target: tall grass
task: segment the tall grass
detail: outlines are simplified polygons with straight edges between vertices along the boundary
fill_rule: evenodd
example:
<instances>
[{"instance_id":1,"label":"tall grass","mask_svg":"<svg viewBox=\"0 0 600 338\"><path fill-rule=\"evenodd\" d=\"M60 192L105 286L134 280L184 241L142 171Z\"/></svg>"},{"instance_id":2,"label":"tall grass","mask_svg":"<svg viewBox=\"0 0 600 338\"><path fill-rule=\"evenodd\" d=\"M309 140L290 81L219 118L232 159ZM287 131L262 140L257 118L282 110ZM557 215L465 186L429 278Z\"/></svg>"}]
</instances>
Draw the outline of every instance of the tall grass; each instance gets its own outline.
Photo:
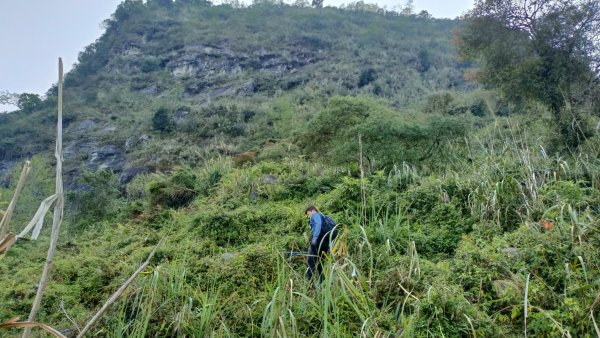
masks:
<instances>
[{"instance_id":1,"label":"tall grass","mask_svg":"<svg viewBox=\"0 0 600 338\"><path fill-rule=\"evenodd\" d=\"M574 156L550 156L539 140L514 121L498 121L489 134L471 143L473 162L463 164L460 170L433 174L405 163L389 171L366 174L367 212L362 217L356 179L303 161L286 159L282 163L266 162L235 169L227 159L215 160L194 171L204 189L188 207L169 211L169 218L151 232L173 231L176 240L158 255L155 265L138 278L114 310L95 331L95 335L117 337L225 337L248 336L283 337L401 337L582 336L597 329L600 284L598 215L600 211L598 187L598 160L581 154ZM327 258L322 284L304 280L305 257L283 257L281 250L303 246L301 206L316 199L336 216L343 230L337 240L347 249ZM240 236L238 229L252 234L252 240L218 244L204 229L217 221L221 222L214 233L217 237L234 228L231 236ZM192 220L211 211L204 223ZM455 245L441 255L433 250L446 249L443 245ZM434 242L443 235L452 239L445 242ZM443 232L460 228L457 236ZM275 182L265 180L266 174L276 177ZM540 219L551 225L547 229L539 223ZM143 193L136 199L147 200Z\"/></svg>"},{"instance_id":2,"label":"tall grass","mask_svg":"<svg viewBox=\"0 0 600 338\"><path fill-rule=\"evenodd\" d=\"M221 337L230 336L226 326L218 317L223 315L223 310L227 303L221 296L218 287L212 288L204 291L200 288L189 283L189 272L186 266L188 262L184 259L172 261L165 267L159 265L147 270L144 275L123 301L115 315L107 324L111 337L146 337L152 334L160 334L164 336L185 336L202 337L217 336Z\"/></svg>"}]
</instances>

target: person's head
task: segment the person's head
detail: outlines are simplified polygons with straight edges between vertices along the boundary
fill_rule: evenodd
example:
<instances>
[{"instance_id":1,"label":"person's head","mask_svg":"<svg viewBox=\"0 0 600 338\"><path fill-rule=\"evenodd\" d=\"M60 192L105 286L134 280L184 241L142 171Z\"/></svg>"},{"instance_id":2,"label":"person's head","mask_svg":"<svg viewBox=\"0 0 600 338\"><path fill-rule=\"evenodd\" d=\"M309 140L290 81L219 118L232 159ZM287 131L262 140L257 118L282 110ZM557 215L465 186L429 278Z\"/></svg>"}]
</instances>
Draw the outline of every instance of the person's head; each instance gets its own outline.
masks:
<instances>
[{"instance_id":1,"label":"person's head","mask_svg":"<svg viewBox=\"0 0 600 338\"><path fill-rule=\"evenodd\" d=\"M311 205L305 209L305 215L309 218L316 212L318 212L317 208L315 206Z\"/></svg>"}]
</instances>

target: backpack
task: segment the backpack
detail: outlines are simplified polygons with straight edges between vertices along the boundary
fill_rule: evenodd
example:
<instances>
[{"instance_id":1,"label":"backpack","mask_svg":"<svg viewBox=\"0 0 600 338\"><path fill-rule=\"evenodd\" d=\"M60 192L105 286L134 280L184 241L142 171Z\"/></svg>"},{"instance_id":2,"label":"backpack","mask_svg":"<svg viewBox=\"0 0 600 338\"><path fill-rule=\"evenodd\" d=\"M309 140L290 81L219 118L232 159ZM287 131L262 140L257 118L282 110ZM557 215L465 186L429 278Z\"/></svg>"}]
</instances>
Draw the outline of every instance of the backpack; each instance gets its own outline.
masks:
<instances>
[{"instance_id":1,"label":"backpack","mask_svg":"<svg viewBox=\"0 0 600 338\"><path fill-rule=\"evenodd\" d=\"M330 231L334 229L336 225L335 221L330 217L322 214L321 215L322 222L321 227L321 234L319 235L323 235Z\"/></svg>"}]
</instances>

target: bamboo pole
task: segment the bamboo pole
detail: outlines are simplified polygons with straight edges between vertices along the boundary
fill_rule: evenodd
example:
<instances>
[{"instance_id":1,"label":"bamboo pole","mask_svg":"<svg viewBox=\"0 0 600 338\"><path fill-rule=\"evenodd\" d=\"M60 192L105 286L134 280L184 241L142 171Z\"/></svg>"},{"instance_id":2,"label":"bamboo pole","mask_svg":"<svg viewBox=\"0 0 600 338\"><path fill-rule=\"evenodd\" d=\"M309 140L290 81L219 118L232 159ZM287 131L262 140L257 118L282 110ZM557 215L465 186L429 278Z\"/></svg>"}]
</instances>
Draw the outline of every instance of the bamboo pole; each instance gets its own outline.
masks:
<instances>
[{"instance_id":1,"label":"bamboo pole","mask_svg":"<svg viewBox=\"0 0 600 338\"><path fill-rule=\"evenodd\" d=\"M359 147L359 158L360 176L360 180L361 202L361 215L362 225L366 227L366 196L364 178L364 172L363 153L362 140L362 136L360 133L358 137Z\"/></svg>"},{"instance_id":2,"label":"bamboo pole","mask_svg":"<svg viewBox=\"0 0 600 338\"><path fill-rule=\"evenodd\" d=\"M16 205L17 200L22 190L24 183L28 176L31 168L30 161L26 161L24 165L17 185L12 199L0 223L0 243L8 232L8 227L13 213Z\"/></svg>"},{"instance_id":3,"label":"bamboo pole","mask_svg":"<svg viewBox=\"0 0 600 338\"><path fill-rule=\"evenodd\" d=\"M162 238L151 252L147 258L140 266L114 294L109 298L98 312L92 317L81 331L77 336L77 338L82 338L95 324L101 317L104 312L116 301L125 290L132 282L150 263L157 249L162 242Z\"/></svg>"},{"instance_id":4,"label":"bamboo pole","mask_svg":"<svg viewBox=\"0 0 600 338\"><path fill-rule=\"evenodd\" d=\"M57 197L54 210L51 239L45 264L31 311L28 320L30 322L34 322L38 310L40 306L42 297L45 289L52 264L58 241L59 232L63 214L63 191L62 168L62 105L63 83L63 68L62 59L59 57L58 103L57 134L55 156L57 161L56 168L56 193ZM31 328L26 328L23 334L23 338L28 338L31 333Z\"/></svg>"}]
</instances>

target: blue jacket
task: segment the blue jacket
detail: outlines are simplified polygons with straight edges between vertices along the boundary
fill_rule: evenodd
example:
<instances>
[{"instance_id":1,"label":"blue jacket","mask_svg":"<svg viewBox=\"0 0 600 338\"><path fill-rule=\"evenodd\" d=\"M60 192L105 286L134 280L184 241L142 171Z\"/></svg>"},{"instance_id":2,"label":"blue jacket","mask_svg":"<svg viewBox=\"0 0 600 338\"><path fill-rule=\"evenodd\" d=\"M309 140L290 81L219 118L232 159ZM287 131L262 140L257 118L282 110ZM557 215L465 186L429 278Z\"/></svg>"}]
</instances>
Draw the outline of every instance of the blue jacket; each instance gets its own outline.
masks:
<instances>
[{"instance_id":1,"label":"blue jacket","mask_svg":"<svg viewBox=\"0 0 600 338\"><path fill-rule=\"evenodd\" d=\"M312 233L312 238L311 243L316 244L318 240L321 231L323 218L321 213L317 212L316 212L314 213L313 213L310 219L310 226Z\"/></svg>"}]
</instances>

